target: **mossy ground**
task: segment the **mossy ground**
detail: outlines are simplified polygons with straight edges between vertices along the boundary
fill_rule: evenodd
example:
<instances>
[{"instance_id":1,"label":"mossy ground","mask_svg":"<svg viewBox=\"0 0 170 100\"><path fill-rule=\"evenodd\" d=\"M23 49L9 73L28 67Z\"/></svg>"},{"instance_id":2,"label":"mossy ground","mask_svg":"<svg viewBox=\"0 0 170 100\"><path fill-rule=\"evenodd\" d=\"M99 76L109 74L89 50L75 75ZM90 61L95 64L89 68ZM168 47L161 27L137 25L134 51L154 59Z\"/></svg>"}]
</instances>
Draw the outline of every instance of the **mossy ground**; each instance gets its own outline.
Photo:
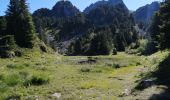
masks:
<instances>
[{"instance_id":1,"label":"mossy ground","mask_svg":"<svg viewBox=\"0 0 170 100\"><path fill-rule=\"evenodd\" d=\"M146 62L146 57L130 55L123 53L118 53L118 55L110 56L95 56L90 59L96 59L96 63L86 63L82 64L81 61L85 61L89 59L89 57L83 56L63 56L56 54L50 54L42 53L34 51L26 50L26 54L22 57L7 59L0 59L0 99L20 98L21 99L35 100L37 98L40 100L48 100L55 99L55 97L52 97L52 94L57 93L61 93L61 100L87 100L91 99L96 100L111 100L123 98L127 97L122 97L122 93L126 90L132 90L136 85L136 81L140 79L139 74L141 73L141 69L144 67L142 63ZM128 96L127 99L132 99L134 96ZM115 67L115 65L120 67Z\"/></svg>"}]
</instances>

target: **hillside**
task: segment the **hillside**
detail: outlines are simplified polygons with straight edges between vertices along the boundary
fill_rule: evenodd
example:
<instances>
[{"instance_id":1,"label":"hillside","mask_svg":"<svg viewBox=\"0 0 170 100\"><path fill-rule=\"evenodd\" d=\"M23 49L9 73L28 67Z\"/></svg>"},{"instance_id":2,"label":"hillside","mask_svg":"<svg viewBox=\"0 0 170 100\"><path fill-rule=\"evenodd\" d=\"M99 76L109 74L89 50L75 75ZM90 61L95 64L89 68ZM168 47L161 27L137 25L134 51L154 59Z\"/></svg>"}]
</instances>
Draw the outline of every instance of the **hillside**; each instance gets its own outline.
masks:
<instances>
[{"instance_id":1,"label":"hillside","mask_svg":"<svg viewBox=\"0 0 170 100\"><path fill-rule=\"evenodd\" d=\"M69 16L66 12L74 13L76 11L74 6L68 1L69 2L63 2L61 1L56 3L56 4L50 12L54 13L48 17L48 10L46 9L42 9L38 10L33 13L33 17L35 21L36 28L38 33L43 34L40 36L44 36L48 37L45 34L47 30L52 30L50 36L52 36L55 38L51 41L55 41L53 47L57 48L58 52L64 54L75 55L79 54L84 55L88 54L89 56L90 49L91 41L98 33L95 32L95 30L99 29L102 31L111 31L110 36L110 44L107 45L115 45L109 52L113 49L115 48L119 51L124 51L126 47L130 45L131 43L135 43L137 38L137 34L134 27L135 23L132 15L127 8L123 2L124 1L118 0L111 0L107 1L99 1L87 7L85 11L80 13L70 14L74 16ZM79 53L77 52L73 52L77 50L70 51L70 47L73 48L77 45L77 41L84 38L91 36L92 33L94 33L93 37L89 38L89 40L86 40L86 44L84 44L84 47L81 47ZM72 7L66 11L61 8L66 7ZM53 16L55 12L59 17ZM60 16L61 14L65 14L67 16ZM119 37L119 39L113 39L117 37ZM107 30L103 29L107 27L108 27ZM59 13L55 11L60 11L60 13ZM82 44L85 41L81 41ZM119 41L122 43L117 43Z\"/></svg>"},{"instance_id":2,"label":"hillside","mask_svg":"<svg viewBox=\"0 0 170 100\"><path fill-rule=\"evenodd\" d=\"M151 20L152 20L155 13L155 12L159 11L160 7L160 3L158 2L153 2L150 4L148 4L144 6L139 8L133 13L134 17L136 23L139 24L148 25L143 27L146 28L147 27L150 22L151 24Z\"/></svg>"}]
</instances>

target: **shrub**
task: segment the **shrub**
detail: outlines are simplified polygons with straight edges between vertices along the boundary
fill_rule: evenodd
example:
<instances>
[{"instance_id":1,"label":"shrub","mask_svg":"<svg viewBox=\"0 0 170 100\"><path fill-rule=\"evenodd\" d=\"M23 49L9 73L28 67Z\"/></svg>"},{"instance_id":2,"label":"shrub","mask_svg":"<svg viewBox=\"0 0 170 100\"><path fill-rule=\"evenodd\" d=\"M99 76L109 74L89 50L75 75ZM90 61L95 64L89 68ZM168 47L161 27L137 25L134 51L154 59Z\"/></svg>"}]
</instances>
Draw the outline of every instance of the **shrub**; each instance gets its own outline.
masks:
<instances>
[{"instance_id":1,"label":"shrub","mask_svg":"<svg viewBox=\"0 0 170 100\"><path fill-rule=\"evenodd\" d=\"M141 65L141 64L142 63L138 62L137 61L136 66Z\"/></svg>"},{"instance_id":2,"label":"shrub","mask_svg":"<svg viewBox=\"0 0 170 100\"><path fill-rule=\"evenodd\" d=\"M5 58L10 58L15 56L15 53L11 51L17 46L15 45L14 36L12 35L6 35L8 36L4 36L0 38L0 57Z\"/></svg>"},{"instance_id":3,"label":"shrub","mask_svg":"<svg viewBox=\"0 0 170 100\"><path fill-rule=\"evenodd\" d=\"M92 72L101 73L102 73L102 69L97 69Z\"/></svg>"},{"instance_id":4,"label":"shrub","mask_svg":"<svg viewBox=\"0 0 170 100\"><path fill-rule=\"evenodd\" d=\"M3 50L5 51L0 51L0 57L3 58L11 58L15 57L15 53L12 51L7 51ZM1 46L0 48L1 50Z\"/></svg>"},{"instance_id":5,"label":"shrub","mask_svg":"<svg viewBox=\"0 0 170 100\"><path fill-rule=\"evenodd\" d=\"M140 47L137 49L137 53L143 54L145 51L145 47Z\"/></svg>"},{"instance_id":6,"label":"shrub","mask_svg":"<svg viewBox=\"0 0 170 100\"><path fill-rule=\"evenodd\" d=\"M42 45L40 45L40 50L44 52L47 52L48 51L46 46Z\"/></svg>"},{"instance_id":7,"label":"shrub","mask_svg":"<svg viewBox=\"0 0 170 100\"><path fill-rule=\"evenodd\" d=\"M142 39L143 40L139 40L139 46L137 46L134 48L130 47L131 48L126 48L126 51L125 52L129 54L133 54L142 55L146 53L147 46L148 42L148 40ZM137 47L139 48L135 48Z\"/></svg>"},{"instance_id":8,"label":"shrub","mask_svg":"<svg viewBox=\"0 0 170 100\"><path fill-rule=\"evenodd\" d=\"M88 68L81 68L81 72L89 72L92 71Z\"/></svg>"},{"instance_id":9,"label":"shrub","mask_svg":"<svg viewBox=\"0 0 170 100\"><path fill-rule=\"evenodd\" d=\"M0 50L10 50L14 49L16 45L15 44L14 36L12 35L6 35L8 36L4 36L0 38L0 47L1 49Z\"/></svg>"},{"instance_id":10,"label":"shrub","mask_svg":"<svg viewBox=\"0 0 170 100\"><path fill-rule=\"evenodd\" d=\"M24 66L26 67L30 67L30 64L29 63L25 63Z\"/></svg>"},{"instance_id":11,"label":"shrub","mask_svg":"<svg viewBox=\"0 0 170 100\"><path fill-rule=\"evenodd\" d=\"M118 64L113 64L112 67L115 68L119 68L122 67Z\"/></svg>"},{"instance_id":12,"label":"shrub","mask_svg":"<svg viewBox=\"0 0 170 100\"><path fill-rule=\"evenodd\" d=\"M41 85L48 82L48 80L44 79L45 78L33 76L31 80L31 83L34 85Z\"/></svg>"},{"instance_id":13,"label":"shrub","mask_svg":"<svg viewBox=\"0 0 170 100\"><path fill-rule=\"evenodd\" d=\"M112 52L113 55L117 55L117 51L115 47Z\"/></svg>"},{"instance_id":14,"label":"shrub","mask_svg":"<svg viewBox=\"0 0 170 100\"><path fill-rule=\"evenodd\" d=\"M45 84L49 82L49 78L48 78L44 76L45 77L38 75L40 76L36 75L33 75L32 77L28 79L24 82L24 86L36 85L37 86Z\"/></svg>"},{"instance_id":15,"label":"shrub","mask_svg":"<svg viewBox=\"0 0 170 100\"><path fill-rule=\"evenodd\" d=\"M20 51L18 50L17 50L15 52L15 56L20 57L24 54Z\"/></svg>"}]
</instances>

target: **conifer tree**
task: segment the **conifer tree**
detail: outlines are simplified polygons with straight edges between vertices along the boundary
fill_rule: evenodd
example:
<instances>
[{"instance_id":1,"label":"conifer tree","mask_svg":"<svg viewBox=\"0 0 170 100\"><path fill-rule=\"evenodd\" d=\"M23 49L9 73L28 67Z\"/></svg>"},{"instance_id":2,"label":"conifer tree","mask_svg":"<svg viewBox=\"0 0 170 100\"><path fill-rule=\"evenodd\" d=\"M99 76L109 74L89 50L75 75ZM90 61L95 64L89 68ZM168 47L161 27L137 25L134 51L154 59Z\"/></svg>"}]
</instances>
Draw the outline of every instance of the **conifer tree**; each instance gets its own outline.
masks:
<instances>
[{"instance_id":1,"label":"conifer tree","mask_svg":"<svg viewBox=\"0 0 170 100\"><path fill-rule=\"evenodd\" d=\"M0 31L1 29L0 40L0 57L6 57L4 58L13 57L14 55L14 53L12 52L15 47L15 45L14 34L10 34L15 31L17 31L13 28L12 27L15 23L16 25L16 19L15 21L16 16L17 6L17 0L11 0L10 3L10 7L9 5L8 12L6 12L12 16L8 16L7 18L9 19L7 24L6 21L5 17L4 16L1 20L0 27L1 27ZM8 26L8 27L6 30L6 23ZM9 31L6 31L7 29Z\"/></svg>"},{"instance_id":2,"label":"conifer tree","mask_svg":"<svg viewBox=\"0 0 170 100\"><path fill-rule=\"evenodd\" d=\"M35 41L36 37L35 34L35 30L32 20L32 18L28 10L28 7L26 3L26 0L10 0L10 4L6 13L7 19L7 28L8 34L10 34L14 35L16 42L16 44L20 46L21 47L29 48L33 48L34 46Z\"/></svg>"},{"instance_id":3,"label":"conifer tree","mask_svg":"<svg viewBox=\"0 0 170 100\"><path fill-rule=\"evenodd\" d=\"M153 18L152 22L148 30L149 34L150 34L151 38L148 43L146 50L146 53L151 54L157 51L159 47L160 39L160 27L159 27L161 23L160 18L160 13L159 12L155 13L155 14Z\"/></svg>"},{"instance_id":4,"label":"conifer tree","mask_svg":"<svg viewBox=\"0 0 170 100\"><path fill-rule=\"evenodd\" d=\"M0 36L3 36L5 34L6 26L6 21L5 17L0 17Z\"/></svg>"},{"instance_id":5,"label":"conifer tree","mask_svg":"<svg viewBox=\"0 0 170 100\"><path fill-rule=\"evenodd\" d=\"M112 37L110 29L106 28L105 29L104 31L101 31L95 34L97 35L92 39L89 50L89 54L92 55L109 55L110 54L112 49L113 49L113 45L111 37L112 39Z\"/></svg>"},{"instance_id":6,"label":"conifer tree","mask_svg":"<svg viewBox=\"0 0 170 100\"><path fill-rule=\"evenodd\" d=\"M74 48L74 52L77 54L80 54L82 51L82 46L81 39L80 39L78 40L77 40Z\"/></svg>"},{"instance_id":7,"label":"conifer tree","mask_svg":"<svg viewBox=\"0 0 170 100\"><path fill-rule=\"evenodd\" d=\"M160 29L160 43L161 41L160 45L161 49L163 49L170 48L170 0L165 0L162 4L161 6L160 13L161 26Z\"/></svg>"},{"instance_id":8,"label":"conifer tree","mask_svg":"<svg viewBox=\"0 0 170 100\"><path fill-rule=\"evenodd\" d=\"M17 31L19 27L17 24L17 20L18 16L19 12L18 14L19 10L19 0L10 0L10 3L6 12L7 23L7 27L6 31L7 29L7 34L15 35L13 34L17 33Z\"/></svg>"}]
</instances>

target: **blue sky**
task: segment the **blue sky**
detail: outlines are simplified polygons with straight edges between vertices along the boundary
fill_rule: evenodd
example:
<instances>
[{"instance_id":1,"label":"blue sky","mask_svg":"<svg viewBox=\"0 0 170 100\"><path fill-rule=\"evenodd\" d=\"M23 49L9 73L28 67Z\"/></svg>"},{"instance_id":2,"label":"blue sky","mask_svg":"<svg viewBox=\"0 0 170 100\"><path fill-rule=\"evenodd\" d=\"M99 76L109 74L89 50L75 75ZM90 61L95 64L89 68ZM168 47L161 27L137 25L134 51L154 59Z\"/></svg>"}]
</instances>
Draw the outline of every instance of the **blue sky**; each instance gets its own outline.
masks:
<instances>
[{"instance_id":1,"label":"blue sky","mask_svg":"<svg viewBox=\"0 0 170 100\"><path fill-rule=\"evenodd\" d=\"M31 13L36 10L40 8L47 8L51 9L55 4L55 3L60 0L28 0L29 6L29 10L30 8ZM130 10L135 10L140 7L145 5L148 4L152 3L152 2L156 0L124 0L124 2L129 9ZM74 5L80 9L82 12L85 8L85 7L89 6L92 3L94 3L99 0L70 0L73 4ZM6 12L7 6L10 0L0 0L0 15L4 15L5 10Z\"/></svg>"}]
</instances>

